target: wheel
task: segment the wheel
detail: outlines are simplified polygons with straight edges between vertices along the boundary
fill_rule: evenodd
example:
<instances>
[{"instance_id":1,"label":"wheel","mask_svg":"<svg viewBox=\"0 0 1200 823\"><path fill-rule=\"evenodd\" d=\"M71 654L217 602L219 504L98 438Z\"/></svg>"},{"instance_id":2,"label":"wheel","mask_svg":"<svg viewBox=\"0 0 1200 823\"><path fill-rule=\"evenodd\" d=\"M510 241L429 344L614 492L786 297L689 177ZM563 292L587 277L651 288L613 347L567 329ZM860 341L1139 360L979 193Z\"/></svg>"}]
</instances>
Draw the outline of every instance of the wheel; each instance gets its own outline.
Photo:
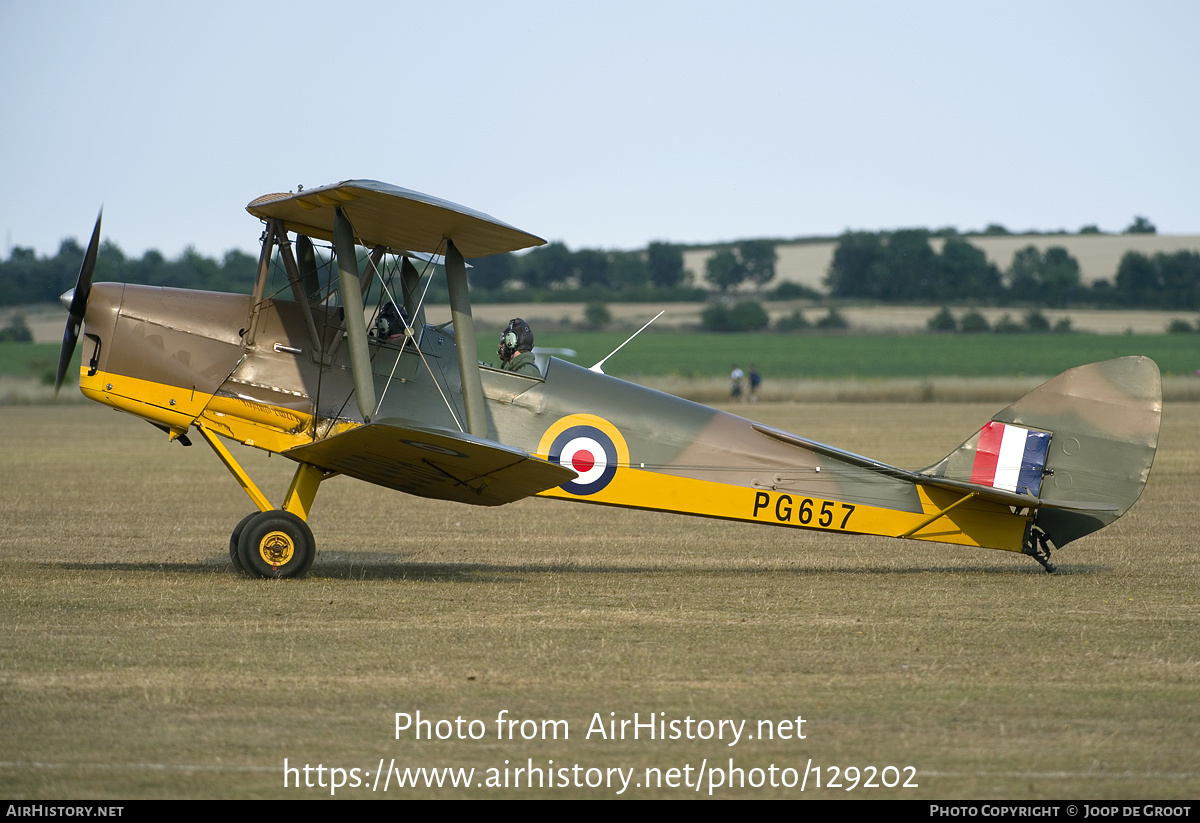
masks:
<instances>
[{"instance_id":1,"label":"wheel","mask_svg":"<svg viewBox=\"0 0 1200 823\"><path fill-rule=\"evenodd\" d=\"M236 570L241 573L246 574L247 572L241 561L239 554L239 544L241 534L248 523L261 512L255 511L243 518L236 526L231 535L229 545L229 552L230 558Z\"/></svg>"},{"instance_id":2,"label":"wheel","mask_svg":"<svg viewBox=\"0 0 1200 823\"><path fill-rule=\"evenodd\" d=\"M243 527L239 540L238 554L243 568L252 576L267 578L288 578L302 576L308 571L315 557L315 540L310 529L302 519L288 512L276 511L255 513Z\"/></svg>"}]
</instances>

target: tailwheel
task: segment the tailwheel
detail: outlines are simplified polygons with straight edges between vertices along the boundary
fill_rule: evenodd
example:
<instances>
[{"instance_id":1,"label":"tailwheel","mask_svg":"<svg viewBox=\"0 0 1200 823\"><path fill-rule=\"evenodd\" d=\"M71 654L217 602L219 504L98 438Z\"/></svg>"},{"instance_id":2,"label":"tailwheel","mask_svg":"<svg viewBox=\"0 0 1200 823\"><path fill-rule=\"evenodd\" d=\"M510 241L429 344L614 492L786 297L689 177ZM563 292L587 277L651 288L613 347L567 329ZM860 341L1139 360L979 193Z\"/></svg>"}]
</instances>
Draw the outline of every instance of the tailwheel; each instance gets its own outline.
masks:
<instances>
[{"instance_id":1,"label":"tailwheel","mask_svg":"<svg viewBox=\"0 0 1200 823\"><path fill-rule=\"evenodd\" d=\"M1032 557L1040 563L1049 574L1057 571L1055 567L1050 561L1051 552L1054 547L1052 542L1046 532L1036 525L1030 525L1026 532L1022 552Z\"/></svg>"},{"instance_id":2,"label":"tailwheel","mask_svg":"<svg viewBox=\"0 0 1200 823\"><path fill-rule=\"evenodd\" d=\"M315 557L315 540L310 529L303 520L290 512L276 510L251 514L240 523L234 533L238 540L237 557L243 571L253 577L270 578L287 578L303 576L309 569Z\"/></svg>"}]
</instances>

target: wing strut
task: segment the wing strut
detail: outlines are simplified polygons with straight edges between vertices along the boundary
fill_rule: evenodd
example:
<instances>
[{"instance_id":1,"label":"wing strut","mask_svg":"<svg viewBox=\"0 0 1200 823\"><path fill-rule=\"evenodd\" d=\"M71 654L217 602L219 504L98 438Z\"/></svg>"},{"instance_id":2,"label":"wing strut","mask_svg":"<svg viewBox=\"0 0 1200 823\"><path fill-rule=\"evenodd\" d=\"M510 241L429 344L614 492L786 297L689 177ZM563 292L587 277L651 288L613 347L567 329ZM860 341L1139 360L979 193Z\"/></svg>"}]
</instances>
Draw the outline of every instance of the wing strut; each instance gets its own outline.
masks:
<instances>
[{"instance_id":1,"label":"wing strut","mask_svg":"<svg viewBox=\"0 0 1200 823\"><path fill-rule=\"evenodd\" d=\"M334 232L334 244L339 272L339 282L353 379L357 405L364 422L369 422L375 407L375 392L364 315L362 292L352 227L339 206L335 211Z\"/></svg>"},{"instance_id":2,"label":"wing strut","mask_svg":"<svg viewBox=\"0 0 1200 823\"><path fill-rule=\"evenodd\" d=\"M410 321L411 327L417 329L424 329L425 319L420 300L420 275L416 268L406 255L403 259L401 267L403 298L403 307Z\"/></svg>"},{"instance_id":3,"label":"wing strut","mask_svg":"<svg viewBox=\"0 0 1200 823\"><path fill-rule=\"evenodd\" d=\"M468 289L465 261L452 239L447 238L445 266L463 396L468 434L483 438L487 438L487 423L484 397Z\"/></svg>"},{"instance_id":4,"label":"wing strut","mask_svg":"<svg viewBox=\"0 0 1200 823\"><path fill-rule=\"evenodd\" d=\"M298 266L306 295L305 302L312 302L319 301L321 289L319 279L315 250L311 239L302 234L298 234L296 241Z\"/></svg>"},{"instance_id":5,"label":"wing strut","mask_svg":"<svg viewBox=\"0 0 1200 823\"><path fill-rule=\"evenodd\" d=\"M317 329L309 299L312 292L306 293L307 286L293 253L292 246L282 221L274 218L268 222L268 233L273 231L276 239L294 297L304 319L312 346L314 362L328 365L330 361L324 355L321 335ZM311 251L311 241L309 247Z\"/></svg>"}]
</instances>

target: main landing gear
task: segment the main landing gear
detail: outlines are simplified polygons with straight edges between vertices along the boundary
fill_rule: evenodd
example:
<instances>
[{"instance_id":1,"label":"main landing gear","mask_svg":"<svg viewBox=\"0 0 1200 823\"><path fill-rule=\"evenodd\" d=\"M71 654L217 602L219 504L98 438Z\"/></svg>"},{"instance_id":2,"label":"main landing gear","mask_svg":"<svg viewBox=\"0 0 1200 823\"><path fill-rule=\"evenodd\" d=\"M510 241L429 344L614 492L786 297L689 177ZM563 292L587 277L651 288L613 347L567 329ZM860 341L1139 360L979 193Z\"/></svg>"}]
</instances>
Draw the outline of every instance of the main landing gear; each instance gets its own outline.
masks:
<instances>
[{"instance_id":1,"label":"main landing gear","mask_svg":"<svg viewBox=\"0 0 1200 823\"><path fill-rule=\"evenodd\" d=\"M332 474L309 464L299 463L281 509L275 509L213 433L202 427L198 427L200 432L260 510L245 516L232 531L229 543L230 559L237 570L251 577L268 578L288 578L304 576L310 568L316 555L315 539L305 520L321 481Z\"/></svg>"},{"instance_id":2,"label":"main landing gear","mask_svg":"<svg viewBox=\"0 0 1200 823\"><path fill-rule=\"evenodd\" d=\"M230 557L236 569L250 576L266 578L283 578L303 576L312 564L316 554L314 537L306 522L288 511L271 510L252 513L239 522L230 537Z\"/></svg>"}]
</instances>

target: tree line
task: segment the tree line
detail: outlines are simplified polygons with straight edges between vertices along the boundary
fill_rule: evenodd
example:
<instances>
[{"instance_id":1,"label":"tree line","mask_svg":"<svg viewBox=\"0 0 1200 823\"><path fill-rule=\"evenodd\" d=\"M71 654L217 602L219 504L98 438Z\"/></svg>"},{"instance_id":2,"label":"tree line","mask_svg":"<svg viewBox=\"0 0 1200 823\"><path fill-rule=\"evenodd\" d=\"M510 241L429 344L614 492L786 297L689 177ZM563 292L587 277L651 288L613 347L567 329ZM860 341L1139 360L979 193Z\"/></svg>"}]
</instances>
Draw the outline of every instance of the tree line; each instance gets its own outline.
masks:
<instances>
[{"instance_id":1,"label":"tree line","mask_svg":"<svg viewBox=\"0 0 1200 823\"><path fill-rule=\"evenodd\" d=\"M1082 284L1079 262L1062 246L1050 246L1043 252L1032 244L1018 251L1005 272L987 260L983 251L959 235L948 235L939 254L931 245L932 233L921 228L891 232L847 232L839 238L825 281L831 297L883 302L946 303L973 303L993 305L1038 305L1058 308L1080 306L1200 309L1200 253L1192 251L1147 255L1130 250L1123 257L1113 280L1099 280L1089 285Z\"/></svg>"},{"instance_id":2,"label":"tree line","mask_svg":"<svg viewBox=\"0 0 1200 823\"><path fill-rule=\"evenodd\" d=\"M469 261L468 274L476 300L524 301L551 298L566 301L615 300L704 300L708 290L693 287L690 273L683 268L682 248L668 243L651 243L647 249L636 251L569 250L563 243L552 243L523 254L502 254ZM115 243L104 240L98 254L94 280L241 293L252 291L257 271L257 258L238 250L229 251L219 260L206 257L190 247L172 261L153 249L139 257L127 257ZM75 284L85 251L75 238L64 239L55 255L39 257L33 249L16 247L0 265L0 306L53 302ZM428 294L432 300L446 299L443 279L435 277Z\"/></svg>"},{"instance_id":3,"label":"tree line","mask_svg":"<svg viewBox=\"0 0 1200 823\"><path fill-rule=\"evenodd\" d=\"M169 260L156 250L148 250L139 258L127 257L115 243L106 240L100 245L93 282L119 282L227 292L250 293L256 278L257 258L237 250L228 251L220 261L205 257L192 248L185 250L177 259ZM32 248L15 247L6 261L0 262L0 306L56 302L61 294L75 286L86 250L73 237L62 241L56 255L39 258Z\"/></svg>"},{"instance_id":4,"label":"tree line","mask_svg":"<svg viewBox=\"0 0 1200 823\"><path fill-rule=\"evenodd\" d=\"M553 242L519 254L501 254L470 261L472 268L467 272L475 299L483 301L512 302L547 299L584 302L603 300L703 300L706 290L694 286L691 273L683 267L683 247L665 242L651 242L645 250L627 251L610 251L595 249L570 250L563 242Z\"/></svg>"},{"instance_id":5,"label":"tree line","mask_svg":"<svg viewBox=\"0 0 1200 823\"><path fill-rule=\"evenodd\" d=\"M1131 251L1123 257L1113 280L1083 285L1078 261L1063 247L1052 246L1043 251L1032 245L1018 251L1005 272L988 261L983 251L952 230L909 229L889 232L846 232L838 239L825 282L830 298L884 302L965 303L988 305L1036 305L1059 308L1074 305L1200 309L1200 253L1187 251L1149 256ZM718 248L707 261L702 284L683 266L683 246L658 241L639 251L572 250L559 241L519 254L502 254L470 261L468 273L477 302L701 301L751 286L760 297L782 299L823 297L799 284L783 283L766 292L776 274L777 240L746 240ZM104 241L98 257L95 280L244 293L252 291L258 259L233 249L217 260L189 248L172 261L153 249L138 257L127 257L114 242ZM74 285L85 251L75 239L66 239L53 256L38 257L32 249L16 247L0 265L0 306L53 302ZM445 301L443 279L434 277L428 297ZM1154 232L1153 224L1139 216L1127 233ZM1008 234L1001 226L988 226L987 235ZM945 240L937 252L931 242L937 236Z\"/></svg>"}]
</instances>

